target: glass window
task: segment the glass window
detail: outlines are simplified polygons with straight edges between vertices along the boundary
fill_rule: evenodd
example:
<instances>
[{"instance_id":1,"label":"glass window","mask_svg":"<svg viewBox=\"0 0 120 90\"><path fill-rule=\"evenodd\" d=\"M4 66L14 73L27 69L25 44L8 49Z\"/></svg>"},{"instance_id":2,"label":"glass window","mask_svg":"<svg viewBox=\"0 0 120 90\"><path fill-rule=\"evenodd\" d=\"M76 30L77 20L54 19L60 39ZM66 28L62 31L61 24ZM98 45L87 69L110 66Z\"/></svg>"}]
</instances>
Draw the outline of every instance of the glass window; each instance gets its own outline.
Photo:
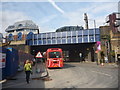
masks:
<instances>
[{"instance_id":1,"label":"glass window","mask_svg":"<svg viewBox=\"0 0 120 90\"><path fill-rule=\"evenodd\" d=\"M42 38L46 38L46 33L43 33L42 36Z\"/></svg>"},{"instance_id":2,"label":"glass window","mask_svg":"<svg viewBox=\"0 0 120 90\"><path fill-rule=\"evenodd\" d=\"M61 32L58 32L56 33L57 37L61 37Z\"/></svg>"},{"instance_id":3,"label":"glass window","mask_svg":"<svg viewBox=\"0 0 120 90\"><path fill-rule=\"evenodd\" d=\"M68 32L62 32L62 37L66 37L66 33Z\"/></svg>"},{"instance_id":4,"label":"glass window","mask_svg":"<svg viewBox=\"0 0 120 90\"><path fill-rule=\"evenodd\" d=\"M49 52L49 58L61 58L61 53L59 52Z\"/></svg>"},{"instance_id":5,"label":"glass window","mask_svg":"<svg viewBox=\"0 0 120 90\"><path fill-rule=\"evenodd\" d=\"M38 34L38 39L41 39L41 34Z\"/></svg>"},{"instance_id":6,"label":"glass window","mask_svg":"<svg viewBox=\"0 0 120 90\"><path fill-rule=\"evenodd\" d=\"M18 40L22 40L22 33L20 31L17 36L18 36L17 39Z\"/></svg>"},{"instance_id":7,"label":"glass window","mask_svg":"<svg viewBox=\"0 0 120 90\"><path fill-rule=\"evenodd\" d=\"M61 38L57 38L57 44L60 44L61 42Z\"/></svg>"},{"instance_id":8,"label":"glass window","mask_svg":"<svg viewBox=\"0 0 120 90\"><path fill-rule=\"evenodd\" d=\"M46 39L43 39L43 43L45 46L46 42Z\"/></svg>"},{"instance_id":9,"label":"glass window","mask_svg":"<svg viewBox=\"0 0 120 90\"><path fill-rule=\"evenodd\" d=\"M47 39L47 44L51 44L51 39Z\"/></svg>"},{"instance_id":10,"label":"glass window","mask_svg":"<svg viewBox=\"0 0 120 90\"><path fill-rule=\"evenodd\" d=\"M33 43L31 39L29 42L29 45L33 45Z\"/></svg>"},{"instance_id":11,"label":"glass window","mask_svg":"<svg viewBox=\"0 0 120 90\"><path fill-rule=\"evenodd\" d=\"M94 42L94 36L89 36L89 40L90 42Z\"/></svg>"},{"instance_id":12,"label":"glass window","mask_svg":"<svg viewBox=\"0 0 120 90\"><path fill-rule=\"evenodd\" d=\"M37 34L34 34L34 39L37 39Z\"/></svg>"},{"instance_id":13,"label":"glass window","mask_svg":"<svg viewBox=\"0 0 120 90\"><path fill-rule=\"evenodd\" d=\"M79 30L78 32L78 36L81 36L82 34L82 30Z\"/></svg>"},{"instance_id":14,"label":"glass window","mask_svg":"<svg viewBox=\"0 0 120 90\"><path fill-rule=\"evenodd\" d=\"M72 31L72 36L76 36L76 31Z\"/></svg>"},{"instance_id":15,"label":"glass window","mask_svg":"<svg viewBox=\"0 0 120 90\"><path fill-rule=\"evenodd\" d=\"M89 30L89 35L94 35L94 30L92 29L93 30Z\"/></svg>"},{"instance_id":16,"label":"glass window","mask_svg":"<svg viewBox=\"0 0 120 90\"><path fill-rule=\"evenodd\" d=\"M52 40L52 44L56 44L56 39L54 37Z\"/></svg>"},{"instance_id":17,"label":"glass window","mask_svg":"<svg viewBox=\"0 0 120 90\"><path fill-rule=\"evenodd\" d=\"M82 37L78 37L78 43L82 43Z\"/></svg>"},{"instance_id":18,"label":"glass window","mask_svg":"<svg viewBox=\"0 0 120 90\"><path fill-rule=\"evenodd\" d=\"M51 38L51 33L47 33L47 38Z\"/></svg>"},{"instance_id":19,"label":"glass window","mask_svg":"<svg viewBox=\"0 0 120 90\"><path fill-rule=\"evenodd\" d=\"M76 43L76 37L72 37L72 43Z\"/></svg>"},{"instance_id":20,"label":"glass window","mask_svg":"<svg viewBox=\"0 0 120 90\"><path fill-rule=\"evenodd\" d=\"M26 38L28 39L32 39L34 34L32 33L34 32L30 32L28 33Z\"/></svg>"},{"instance_id":21,"label":"glass window","mask_svg":"<svg viewBox=\"0 0 120 90\"><path fill-rule=\"evenodd\" d=\"M71 36L71 32L69 30L67 33L67 37L70 36Z\"/></svg>"},{"instance_id":22,"label":"glass window","mask_svg":"<svg viewBox=\"0 0 120 90\"><path fill-rule=\"evenodd\" d=\"M83 40L84 42L88 42L88 36L83 36Z\"/></svg>"},{"instance_id":23,"label":"glass window","mask_svg":"<svg viewBox=\"0 0 120 90\"><path fill-rule=\"evenodd\" d=\"M66 38L62 38L62 44L66 43Z\"/></svg>"},{"instance_id":24,"label":"glass window","mask_svg":"<svg viewBox=\"0 0 120 90\"><path fill-rule=\"evenodd\" d=\"M42 40L38 40L38 44L41 45L42 44Z\"/></svg>"},{"instance_id":25,"label":"glass window","mask_svg":"<svg viewBox=\"0 0 120 90\"><path fill-rule=\"evenodd\" d=\"M56 37L56 33L52 33L52 38L55 37Z\"/></svg>"},{"instance_id":26,"label":"glass window","mask_svg":"<svg viewBox=\"0 0 120 90\"><path fill-rule=\"evenodd\" d=\"M83 30L83 35L88 35L88 30Z\"/></svg>"},{"instance_id":27,"label":"glass window","mask_svg":"<svg viewBox=\"0 0 120 90\"><path fill-rule=\"evenodd\" d=\"M99 28L98 30L97 28L95 33L97 34L100 34Z\"/></svg>"},{"instance_id":28,"label":"glass window","mask_svg":"<svg viewBox=\"0 0 120 90\"><path fill-rule=\"evenodd\" d=\"M71 43L71 38L67 38L67 43Z\"/></svg>"},{"instance_id":29,"label":"glass window","mask_svg":"<svg viewBox=\"0 0 120 90\"><path fill-rule=\"evenodd\" d=\"M34 45L37 45L37 40L34 40Z\"/></svg>"},{"instance_id":30,"label":"glass window","mask_svg":"<svg viewBox=\"0 0 120 90\"><path fill-rule=\"evenodd\" d=\"M100 35L96 35L95 39L97 40L95 41L100 41Z\"/></svg>"},{"instance_id":31,"label":"glass window","mask_svg":"<svg viewBox=\"0 0 120 90\"><path fill-rule=\"evenodd\" d=\"M14 40L14 39L12 34L9 34L8 38L10 41Z\"/></svg>"}]
</instances>

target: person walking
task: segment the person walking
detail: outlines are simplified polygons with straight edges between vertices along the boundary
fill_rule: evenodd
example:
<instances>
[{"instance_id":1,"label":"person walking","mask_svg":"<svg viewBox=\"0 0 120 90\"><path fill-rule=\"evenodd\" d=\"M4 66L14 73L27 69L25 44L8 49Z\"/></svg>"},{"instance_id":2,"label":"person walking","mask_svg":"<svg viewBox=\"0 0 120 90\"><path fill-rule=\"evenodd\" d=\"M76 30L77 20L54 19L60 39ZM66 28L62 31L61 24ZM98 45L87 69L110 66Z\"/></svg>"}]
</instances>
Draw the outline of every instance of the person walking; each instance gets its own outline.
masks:
<instances>
[{"instance_id":1,"label":"person walking","mask_svg":"<svg viewBox=\"0 0 120 90\"><path fill-rule=\"evenodd\" d=\"M101 65L104 66L103 61L104 63L104 56L105 56L103 51L101 51Z\"/></svg>"},{"instance_id":2,"label":"person walking","mask_svg":"<svg viewBox=\"0 0 120 90\"><path fill-rule=\"evenodd\" d=\"M29 83L30 75L32 72L32 66L30 60L26 60L26 62L24 66L24 68L26 75L26 82Z\"/></svg>"},{"instance_id":3,"label":"person walking","mask_svg":"<svg viewBox=\"0 0 120 90\"><path fill-rule=\"evenodd\" d=\"M79 55L80 59L80 62L82 62L82 53L80 51Z\"/></svg>"}]
</instances>

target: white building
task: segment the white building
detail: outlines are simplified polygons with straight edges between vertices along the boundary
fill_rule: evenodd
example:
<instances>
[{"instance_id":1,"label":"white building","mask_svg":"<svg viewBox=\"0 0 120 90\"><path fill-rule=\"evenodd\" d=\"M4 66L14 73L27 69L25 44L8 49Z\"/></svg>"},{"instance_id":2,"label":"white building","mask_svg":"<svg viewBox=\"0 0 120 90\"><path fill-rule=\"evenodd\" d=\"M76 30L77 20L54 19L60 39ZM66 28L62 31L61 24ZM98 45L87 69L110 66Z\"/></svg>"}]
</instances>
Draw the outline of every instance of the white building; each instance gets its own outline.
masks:
<instances>
[{"instance_id":1,"label":"white building","mask_svg":"<svg viewBox=\"0 0 120 90\"><path fill-rule=\"evenodd\" d=\"M36 34L40 33L39 32L39 28L38 27L33 21L29 20L25 20L23 21L17 22L12 25L8 26L9 27L5 30L7 33L7 40L10 40L11 41L11 45L13 45L16 44L14 45L19 44L25 44L26 39L27 35L31 33Z\"/></svg>"}]
</instances>

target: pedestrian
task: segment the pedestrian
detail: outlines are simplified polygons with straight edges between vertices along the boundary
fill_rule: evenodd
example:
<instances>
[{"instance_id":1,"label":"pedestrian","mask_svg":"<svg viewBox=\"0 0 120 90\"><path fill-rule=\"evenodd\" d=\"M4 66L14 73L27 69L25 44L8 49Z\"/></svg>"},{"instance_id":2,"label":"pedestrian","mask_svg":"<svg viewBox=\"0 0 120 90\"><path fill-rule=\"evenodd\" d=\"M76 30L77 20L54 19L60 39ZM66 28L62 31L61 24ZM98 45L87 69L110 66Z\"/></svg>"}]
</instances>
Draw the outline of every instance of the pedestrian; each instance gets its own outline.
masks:
<instances>
[{"instance_id":1,"label":"pedestrian","mask_svg":"<svg viewBox=\"0 0 120 90\"><path fill-rule=\"evenodd\" d=\"M32 62L33 62L33 66L35 66L36 62L35 57Z\"/></svg>"},{"instance_id":2,"label":"pedestrian","mask_svg":"<svg viewBox=\"0 0 120 90\"><path fill-rule=\"evenodd\" d=\"M101 64L103 67L104 63L103 65L104 57L105 56L103 51L101 51Z\"/></svg>"},{"instance_id":3,"label":"pedestrian","mask_svg":"<svg viewBox=\"0 0 120 90\"><path fill-rule=\"evenodd\" d=\"M105 63L108 63L108 58L106 56L104 57Z\"/></svg>"},{"instance_id":4,"label":"pedestrian","mask_svg":"<svg viewBox=\"0 0 120 90\"><path fill-rule=\"evenodd\" d=\"M32 66L30 60L26 60L26 62L24 66L24 68L26 75L26 82L29 83L30 75L32 72Z\"/></svg>"},{"instance_id":5,"label":"pedestrian","mask_svg":"<svg viewBox=\"0 0 120 90\"><path fill-rule=\"evenodd\" d=\"M82 53L80 51L79 55L80 59L80 62L82 62Z\"/></svg>"}]
</instances>

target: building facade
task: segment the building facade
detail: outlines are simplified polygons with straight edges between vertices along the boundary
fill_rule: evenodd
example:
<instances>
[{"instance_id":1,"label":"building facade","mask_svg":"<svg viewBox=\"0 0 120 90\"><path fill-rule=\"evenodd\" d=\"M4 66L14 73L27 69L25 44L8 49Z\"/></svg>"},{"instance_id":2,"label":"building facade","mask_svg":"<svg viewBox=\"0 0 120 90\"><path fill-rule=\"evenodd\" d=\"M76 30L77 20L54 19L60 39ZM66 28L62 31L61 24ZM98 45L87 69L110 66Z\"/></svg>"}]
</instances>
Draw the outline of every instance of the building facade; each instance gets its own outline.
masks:
<instances>
[{"instance_id":1,"label":"building facade","mask_svg":"<svg viewBox=\"0 0 120 90\"><path fill-rule=\"evenodd\" d=\"M39 29L37 25L34 23L32 22L34 21L29 20L25 20L23 21L17 22L12 25L8 26L6 30L5 30L7 33L7 40L10 40L11 41L11 45L24 44L26 43L26 38L29 33L38 34L39 33Z\"/></svg>"},{"instance_id":2,"label":"building facade","mask_svg":"<svg viewBox=\"0 0 120 90\"><path fill-rule=\"evenodd\" d=\"M116 12L118 13L113 13L107 16L106 22L109 23L110 29L110 38L111 46L111 50L114 54L115 52L115 61L118 61L118 58L116 57L120 56L120 12Z\"/></svg>"}]
</instances>

